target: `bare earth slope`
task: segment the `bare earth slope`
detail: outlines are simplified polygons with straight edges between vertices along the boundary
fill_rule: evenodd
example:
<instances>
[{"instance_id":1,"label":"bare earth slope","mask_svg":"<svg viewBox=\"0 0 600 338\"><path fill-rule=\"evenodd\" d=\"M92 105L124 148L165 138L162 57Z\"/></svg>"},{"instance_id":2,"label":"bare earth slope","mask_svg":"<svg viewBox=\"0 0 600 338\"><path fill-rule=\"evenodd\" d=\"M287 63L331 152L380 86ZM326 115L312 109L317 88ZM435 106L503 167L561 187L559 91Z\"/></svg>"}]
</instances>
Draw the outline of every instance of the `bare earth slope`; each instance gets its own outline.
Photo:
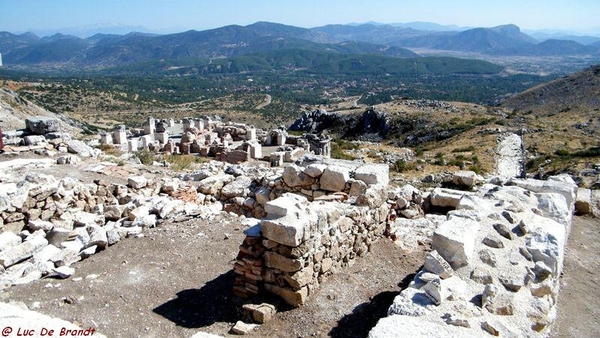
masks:
<instances>
[{"instance_id":1,"label":"bare earth slope","mask_svg":"<svg viewBox=\"0 0 600 338\"><path fill-rule=\"evenodd\" d=\"M592 218L575 217L568 244L561 283L561 292L558 299L558 319L552 337L600 337L600 297L598 290L600 286L600 262L597 257L600 250L600 220Z\"/></svg>"}]
</instances>

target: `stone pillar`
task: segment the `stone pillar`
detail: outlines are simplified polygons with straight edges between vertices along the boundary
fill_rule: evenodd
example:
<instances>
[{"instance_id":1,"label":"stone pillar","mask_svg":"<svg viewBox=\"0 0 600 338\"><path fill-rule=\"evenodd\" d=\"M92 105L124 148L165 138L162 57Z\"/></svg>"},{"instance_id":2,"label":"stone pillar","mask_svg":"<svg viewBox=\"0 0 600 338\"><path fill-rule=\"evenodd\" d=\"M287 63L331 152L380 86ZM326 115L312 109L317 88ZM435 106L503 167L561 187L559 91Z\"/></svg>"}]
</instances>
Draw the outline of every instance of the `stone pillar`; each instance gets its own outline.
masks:
<instances>
[{"instance_id":1,"label":"stone pillar","mask_svg":"<svg viewBox=\"0 0 600 338\"><path fill-rule=\"evenodd\" d=\"M152 142L152 137L149 135L145 135L141 137L140 138L141 142L141 146L143 149L147 149Z\"/></svg>"},{"instance_id":2,"label":"stone pillar","mask_svg":"<svg viewBox=\"0 0 600 338\"><path fill-rule=\"evenodd\" d=\"M124 125L121 125L117 127L117 128L113 133L114 144L125 144L127 143L126 130Z\"/></svg>"},{"instance_id":3,"label":"stone pillar","mask_svg":"<svg viewBox=\"0 0 600 338\"><path fill-rule=\"evenodd\" d=\"M256 128L255 130L254 126L250 126L246 131L246 140L250 142L256 141L257 137L256 136Z\"/></svg>"},{"instance_id":4,"label":"stone pillar","mask_svg":"<svg viewBox=\"0 0 600 338\"><path fill-rule=\"evenodd\" d=\"M321 154L320 155L327 157L331 157L331 140L329 139L324 140L320 141Z\"/></svg>"},{"instance_id":5,"label":"stone pillar","mask_svg":"<svg viewBox=\"0 0 600 338\"><path fill-rule=\"evenodd\" d=\"M132 139L128 140L128 151L130 152L134 152L138 150L138 140L136 139Z\"/></svg>"},{"instance_id":6,"label":"stone pillar","mask_svg":"<svg viewBox=\"0 0 600 338\"><path fill-rule=\"evenodd\" d=\"M113 144L112 135L108 133L104 133L100 135L100 143L103 144Z\"/></svg>"},{"instance_id":7,"label":"stone pillar","mask_svg":"<svg viewBox=\"0 0 600 338\"><path fill-rule=\"evenodd\" d=\"M183 132L184 132L190 129L191 126L192 128L193 121L189 119L185 118L187 119L183 119Z\"/></svg>"},{"instance_id":8,"label":"stone pillar","mask_svg":"<svg viewBox=\"0 0 600 338\"><path fill-rule=\"evenodd\" d=\"M156 124L156 128L155 133L164 133L166 131L167 123L164 121L160 121Z\"/></svg>"},{"instance_id":9,"label":"stone pillar","mask_svg":"<svg viewBox=\"0 0 600 338\"><path fill-rule=\"evenodd\" d=\"M281 166L284 162L284 153L282 152L275 152L270 154L270 163L271 167L276 167Z\"/></svg>"},{"instance_id":10,"label":"stone pillar","mask_svg":"<svg viewBox=\"0 0 600 338\"><path fill-rule=\"evenodd\" d=\"M201 119L200 119L196 121L196 126L200 131L204 130L204 121Z\"/></svg>"},{"instance_id":11,"label":"stone pillar","mask_svg":"<svg viewBox=\"0 0 600 338\"><path fill-rule=\"evenodd\" d=\"M155 135L155 139L162 145L163 145L167 143L169 139L169 135L166 131L162 133L156 133Z\"/></svg>"},{"instance_id":12,"label":"stone pillar","mask_svg":"<svg viewBox=\"0 0 600 338\"><path fill-rule=\"evenodd\" d=\"M169 127L173 127L175 126L175 122L174 119L169 119L168 121L168 125Z\"/></svg>"},{"instance_id":13,"label":"stone pillar","mask_svg":"<svg viewBox=\"0 0 600 338\"><path fill-rule=\"evenodd\" d=\"M254 159L260 159L263 157L262 152L262 146L257 142L251 142L249 145L249 149L250 157Z\"/></svg>"},{"instance_id":14,"label":"stone pillar","mask_svg":"<svg viewBox=\"0 0 600 338\"><path fill-rule=\"evenodd\" d=\"M144 134L145 135L152 135L155 133L156 127L155 123L155 119L151 117L148 117L146 122L143 124Z\"/></svg>"}]
</instances>

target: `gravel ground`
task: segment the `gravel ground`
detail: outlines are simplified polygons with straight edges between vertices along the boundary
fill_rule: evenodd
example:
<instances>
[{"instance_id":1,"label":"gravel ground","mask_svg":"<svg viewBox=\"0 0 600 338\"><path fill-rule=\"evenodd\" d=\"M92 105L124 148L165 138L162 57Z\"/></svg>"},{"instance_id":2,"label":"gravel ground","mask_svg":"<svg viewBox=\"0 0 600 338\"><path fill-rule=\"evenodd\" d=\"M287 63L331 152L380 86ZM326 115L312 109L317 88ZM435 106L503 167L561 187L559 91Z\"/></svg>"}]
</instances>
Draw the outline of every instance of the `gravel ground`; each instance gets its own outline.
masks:
<instances>
[{"instance_id":1,"label":"gravel ground","mask_svg":"<svg viewBox=\"0 0 600 338\"><path fill-rule=\"evenodd\" d=\"M84 328L93 327L109 337L188 337L200 331L227 336L235 321L243 319L240 300L233 297L231 291L234 277L232 266L243 238L243 231L239 218L225 213L210 221L194 220L183 223L169 223L148 231L144 238L124 240L104 251L74 265L77 273L67 280L45 279L26 285L14 286L3 297L13 301L20 301L42 313L70 321ZM283 307L272 320L250 334L256 337L307 337L311 336L364 337L379 318L384 316L395 295L401 290L399 282L411 280L410 275L419 268L423 260L423 251L406 255L388 239L380 239L372 252L356 261L355 265L338 274L326 279L303 307L296 309Z\"/></svg>"}]
</instances>

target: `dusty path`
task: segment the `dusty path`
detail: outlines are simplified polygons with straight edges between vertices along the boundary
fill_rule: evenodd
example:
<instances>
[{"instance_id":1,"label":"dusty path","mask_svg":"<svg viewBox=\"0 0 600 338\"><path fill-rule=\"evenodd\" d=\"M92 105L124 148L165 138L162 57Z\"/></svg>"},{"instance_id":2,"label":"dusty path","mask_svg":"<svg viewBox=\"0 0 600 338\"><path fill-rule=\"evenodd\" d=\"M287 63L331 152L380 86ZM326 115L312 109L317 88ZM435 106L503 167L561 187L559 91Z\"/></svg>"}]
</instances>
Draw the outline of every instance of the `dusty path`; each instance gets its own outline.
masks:
<instances>
[{"instance_id":1,"label":"dusty path","mask_svg":"<svg viewBox=\"0 0 600 338\"><path fill-rule=\"evenodd\" d=\"M267 94L266 93L265 100L254 108L255 110L261 109L271 104L272 100L272 99L271 95Z\"/></svg>"},{"instance_id":2,"label":"dusty path","mask_svg":"<svg viewBox=\"0 0 600 338\"><path fill-rule=\"evenodd\" d=\"M561 290L558 301L558 320L551 337L600 337L600 279L600 220L586 217L575 217L568 244L561 283Z\"/></svg>"}]
</instances>

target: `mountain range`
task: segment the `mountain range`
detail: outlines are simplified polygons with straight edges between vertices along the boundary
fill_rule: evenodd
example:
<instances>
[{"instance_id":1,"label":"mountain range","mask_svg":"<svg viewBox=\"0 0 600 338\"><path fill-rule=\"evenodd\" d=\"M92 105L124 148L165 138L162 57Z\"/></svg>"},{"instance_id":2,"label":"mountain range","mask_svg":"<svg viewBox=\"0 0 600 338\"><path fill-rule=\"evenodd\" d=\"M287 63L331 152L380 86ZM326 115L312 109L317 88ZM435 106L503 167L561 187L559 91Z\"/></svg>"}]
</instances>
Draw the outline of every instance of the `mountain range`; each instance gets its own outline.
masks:
<instances>
[{"instance_id":1,"label":"mountain range","mask_svg":"<svg viewBox=\"0 0 600 338\"><path fill-rule=\"evenodd\" d=\"M369 54L395 58L414 58L420 56L406 48L420 48L477 53L490 55L553 56L600 56L600 40L587 45L572 41L554 39L541 42L524 33L516 25L507 25L490 28L477 28L454 31L445 31L443 26L438 27L424 24L413 26L427 28L431 30L419 30L403 25L364 24L360 25L330 25L308 29L267 22L259 22L246 26L233 25L202 31L191 31L165 35L156 35L144 33L114 34L97 34L85 39L70 35L57 34L41 38L29 33L18 35L0 31L0 51L3 55L5 65L35 66L44 65L67 67L85 67L104 68L167 59L204 58L210 59L229 58L280 50L305 50L314 52L347 55Z\"/></svg>"}]
</instances>

